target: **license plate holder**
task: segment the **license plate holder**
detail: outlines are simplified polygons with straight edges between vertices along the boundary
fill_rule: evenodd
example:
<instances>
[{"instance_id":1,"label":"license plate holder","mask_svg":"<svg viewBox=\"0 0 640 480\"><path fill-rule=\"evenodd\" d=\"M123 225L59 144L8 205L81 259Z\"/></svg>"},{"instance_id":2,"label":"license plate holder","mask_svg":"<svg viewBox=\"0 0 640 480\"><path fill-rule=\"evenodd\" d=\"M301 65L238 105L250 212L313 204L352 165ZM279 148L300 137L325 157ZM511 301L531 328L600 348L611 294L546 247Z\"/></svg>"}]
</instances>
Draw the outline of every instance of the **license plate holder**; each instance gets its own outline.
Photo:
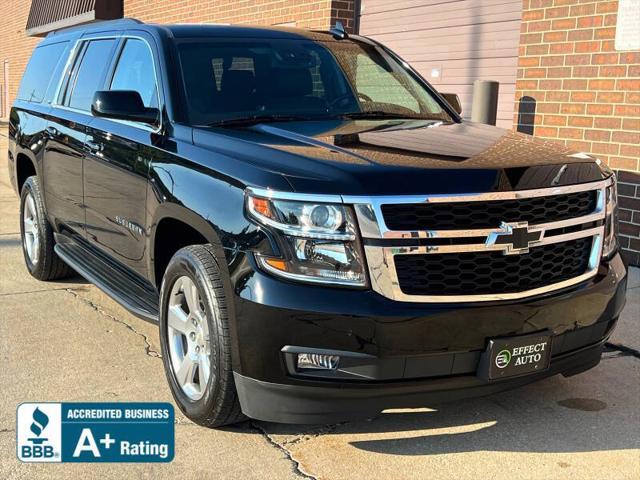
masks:
<instances>
[{"instance_id":1,"label":"license plate holder","mask_svg":"<svg viewBox=\"0 0 640 480\"><path fill-rule=\"evenodd\" d=\"M549 368L551 356L551 350L552 336L551 332L546 331L538 334L489 339L487 349L482 353L477 375L481 378L488 381L510 378L541 372Z\"/></svg>"}]
</instances>

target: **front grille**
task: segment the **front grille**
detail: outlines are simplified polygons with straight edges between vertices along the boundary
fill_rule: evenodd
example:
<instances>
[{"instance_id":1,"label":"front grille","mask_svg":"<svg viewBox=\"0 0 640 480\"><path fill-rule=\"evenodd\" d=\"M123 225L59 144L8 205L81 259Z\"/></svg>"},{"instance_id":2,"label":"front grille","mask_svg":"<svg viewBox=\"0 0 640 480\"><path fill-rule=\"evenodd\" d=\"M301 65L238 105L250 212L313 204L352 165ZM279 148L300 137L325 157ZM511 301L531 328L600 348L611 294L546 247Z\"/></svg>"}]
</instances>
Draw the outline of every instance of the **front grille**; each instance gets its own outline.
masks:
<instances>
[{"instance_id":1,"label":"front grille","mask_svg":"<svg viewBox=\"0 0 640 480\"><path fill-rule=\"evenodd\" d=\"M593 240L591 236L565 242L546 245L532 248L528 254L514 255L505 255L496 251L435 254L415 254L395 255L394 260L400 288L406 295L480 295L521 292L543 287L574 278L585 273L589 267L589 258Z\"/></svg>"},{"instance_id":2,"label":"front grille","mask_svg":"<svg viewBox=\"0 0 640 480\"><path fill-rule=\"evenodd\" d=\"M558 221L588 215L594 212L597 202L597 190L585 191L558 195L526 198L514 200L500 200L442 203L404 204L386 204L381 207L385 223L390 230L410 231L429 230L454 230L476 228L496 228L503 222L527 222L532 225Z\"/></svg>"}]
</instances>

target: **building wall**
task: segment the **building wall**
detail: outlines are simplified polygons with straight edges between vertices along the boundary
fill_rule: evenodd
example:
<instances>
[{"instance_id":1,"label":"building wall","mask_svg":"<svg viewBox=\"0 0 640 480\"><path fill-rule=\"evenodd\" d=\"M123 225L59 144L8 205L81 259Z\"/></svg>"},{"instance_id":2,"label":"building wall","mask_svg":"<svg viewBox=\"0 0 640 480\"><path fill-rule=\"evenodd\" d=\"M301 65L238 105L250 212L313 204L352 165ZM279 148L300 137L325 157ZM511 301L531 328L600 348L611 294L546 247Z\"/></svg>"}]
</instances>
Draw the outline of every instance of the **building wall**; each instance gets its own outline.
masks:
<instances>
[{"instance_id":1,"label":"building wall","mask_svg":"<svg viewBox=\"0 0 640 480\"><path fill-rule=\"evenodd\" d=\"M616 51L614 46L618 6L618 0L523 0L523 15L521 28L518 79L516 83L516 124L520 118L519 128L527 127L529 116L518 116L519 111L535 111L533 135L560 141L577 150L593 153L610 165L613 169L627 172L618 175L623 183L620 189L620 218L621 240L627 259L637 265L640 259L640 175L634 172L640 171L640 51Z\"/></svg>"},{"instance_id":2,"label":"building wall","mask_svg":"<svg viewBox=\"0 0 640 480\"><path fill-rule=\"evenodd\" d=\"M240 23L260 25L293 24L301 28L318 29L326 29L338 19L342 20L346 27L353 28L354 1L312 0L221 0L217 1L203 0L124 0L124 12L126 17L133 17L149 23L203 23L207 22L228 23Z\"/></svg>"},{"instance_id":3,"label":"building wall","mask_svg":"<svg viewBox=\"0 0 640 480\"><path fill-rule=\"evenodd\" d=\"M40 39L26 36L25 31L31 0L3 0L3 7L5 11L0 26L0 96L4 97L5 81L3 70L3 65L6 60L9 64L9 99L8 106L12 104L18 89L21 78L32 51ZM0 118L7 115L7 112L0 112Z\"/></svg>"},{"instance_id":4,"label":"building wall","mask_svg":"<svg viewBox=\"0 0 640 480\"><path fill-rule=\"evenodd\" d=\"M521 18L522 0L501 0L495 3L483 0L383 0L362 0L359 25L360 33L380 41L398 53L415 68L433 85L441 92L457 93L461 101L463 117L470 119L472 115L472 94L474 80L495 80L500 82L498 100L497 125L504 128L512 128Z\"/></svg>"}]
</instances>

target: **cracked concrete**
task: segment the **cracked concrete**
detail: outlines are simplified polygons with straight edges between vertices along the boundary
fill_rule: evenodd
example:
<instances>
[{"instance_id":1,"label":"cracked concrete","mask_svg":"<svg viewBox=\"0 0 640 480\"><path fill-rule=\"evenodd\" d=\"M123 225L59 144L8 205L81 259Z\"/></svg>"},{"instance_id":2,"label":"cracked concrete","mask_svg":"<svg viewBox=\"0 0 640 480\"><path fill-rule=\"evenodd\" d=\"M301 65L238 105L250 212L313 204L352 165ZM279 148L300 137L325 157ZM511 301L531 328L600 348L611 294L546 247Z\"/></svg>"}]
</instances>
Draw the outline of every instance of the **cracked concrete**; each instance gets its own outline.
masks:
<instances>
[{"instance_id":1,"label":"cracked concrete","mask_svg":"<svg viewBox=\"0 0 640 480\"><path fill-rule=\"evenodd\" d=\"M37 465L20 463L15 456L15 417L17 405L26 401L172 401L161 364L157 327L132 316L92 285L77 277L61 282L39 282L29 276L25 269L20 246L18 219L18 201L0 184L0 360L0 479L112 478L197 479L207 478L220 479L232 477L246 479L297 479L288 456L246 425L224 430L208 430L193 424L176 409L176 450L180 454L168 465L141 464L131 465L121 464ZM7 178L6 164L0 161L0 178ZM0 141L0 150L6 151L6 145Z\"/></svg>"},{"instance_id":2,"label":"cracked concrete","mask_svg":"<svg viewBox=\"0 0 640 480\"><path fill-rule=\"evenodd\" d=\"M73 287L34 290L27 296L18 292L3 296L0 305L0 350L3 362L0 378L2 389L0 424L14 426L16 405L24 401L138 401L172 401L158 354L157 327L129 315L94 287L79 283ZM20 464L15 457L15 433L12 429L0 437L0 478L63 478L67 476L99 477L210 478L300 478L291 470L291 463L284 453L276 449L261 436L257 436L247 428L238 431L210 430L194 425L176 409L176 450L182 452L170 465L162 467L150 464L101 466L79 465L52 466ZM17 255L11 255L11 262L22 261ZM5 282L0 279L0 293Z\"/></svg>"},{"instance_id":3,"label":"cracked concrete","mask_svg":"<svg viewBox=\"0 0 640 480\"><path fill-rule=\"evenodd\" d=\"M317 478L305 471L304 468L298 460L294 458L288 447L289 443L285 442L281 444L274 440L268 432L261 426L260 422L250 421L249 423L252 428L258 432L272 445L283 453L292 463L292 471L297 477L315 480Z\"/></svg>"},{"instance_id":4,"label":"cracked concrete","mask_svg":"<svg viewBox=\"0 0 640 480\"><path fill-rule=\"evenodd\" d=\"M145 344L145 351L148 356L157 358L161 358L161 354L157 351L153 349L148 335L139 331L132 325L108 313L99 305L79 294L76 290L69 288L64 290L79 299L101 314L109 318L115 322L125 327L142 338Z\"/></svg>"},{"instance_id":5,"label":"cracked concrete","mask_svg":"<svg viewBox=\"0 0 640 480\"><path fill-rule=\"evenodd\" d=\"M471 479L481 478L539 480L574 478L589 479L639 479L640 471L640 360L633 354L640 349L640 268L630 272L628 304L602 363L590 372L571 378L555 377L511 392L421 409L388 411L369 421L331 425L291 426L252 421L214 431L194 425L176 409L176 459L170 464L36 465L22 464L15 458L15 414L18 403L28 401L172 401L162 369L157 327L132 316L95 287L77 277L61 282L42 283L31 278L24 267L20 245L17 201L2 182L0 189L0 305L0 435L0 479L39 478L129 478L356 479ZM6 166L0 161L0 178L6 178Z\"/></svg>"}]
</instances>

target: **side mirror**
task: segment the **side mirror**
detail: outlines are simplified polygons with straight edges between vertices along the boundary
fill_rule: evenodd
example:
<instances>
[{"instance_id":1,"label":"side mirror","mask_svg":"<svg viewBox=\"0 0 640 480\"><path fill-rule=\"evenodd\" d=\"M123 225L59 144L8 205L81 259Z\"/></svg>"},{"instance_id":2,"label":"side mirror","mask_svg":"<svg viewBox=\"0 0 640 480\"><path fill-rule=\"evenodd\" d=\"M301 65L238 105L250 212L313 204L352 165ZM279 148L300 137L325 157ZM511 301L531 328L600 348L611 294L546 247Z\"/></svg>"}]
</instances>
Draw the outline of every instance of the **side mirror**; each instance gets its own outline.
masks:
<instances>
[{"instance_id":1,"label":"side mirror","mask_svg":"<svg viewBox=\"0 0 640 480\"><path fill-rule=\"evenodd\" d=\"M462 114L462 109L460 101L458 95L454 93L441 93L442 96L458 114Z\"/></svg>"},{"instance_id":2,"label":"side mirror","mask_svg":"<svg viewBox=\"0 0 640 480\"><path fill-rule=\"evenodd\" d=\"M110 91L97 91L94 95L91 110L93 116L154 124L158 123L159 113L159 109L145 107L139 92L135 91L115 90Z\"/></svg>"}]
</instances>

